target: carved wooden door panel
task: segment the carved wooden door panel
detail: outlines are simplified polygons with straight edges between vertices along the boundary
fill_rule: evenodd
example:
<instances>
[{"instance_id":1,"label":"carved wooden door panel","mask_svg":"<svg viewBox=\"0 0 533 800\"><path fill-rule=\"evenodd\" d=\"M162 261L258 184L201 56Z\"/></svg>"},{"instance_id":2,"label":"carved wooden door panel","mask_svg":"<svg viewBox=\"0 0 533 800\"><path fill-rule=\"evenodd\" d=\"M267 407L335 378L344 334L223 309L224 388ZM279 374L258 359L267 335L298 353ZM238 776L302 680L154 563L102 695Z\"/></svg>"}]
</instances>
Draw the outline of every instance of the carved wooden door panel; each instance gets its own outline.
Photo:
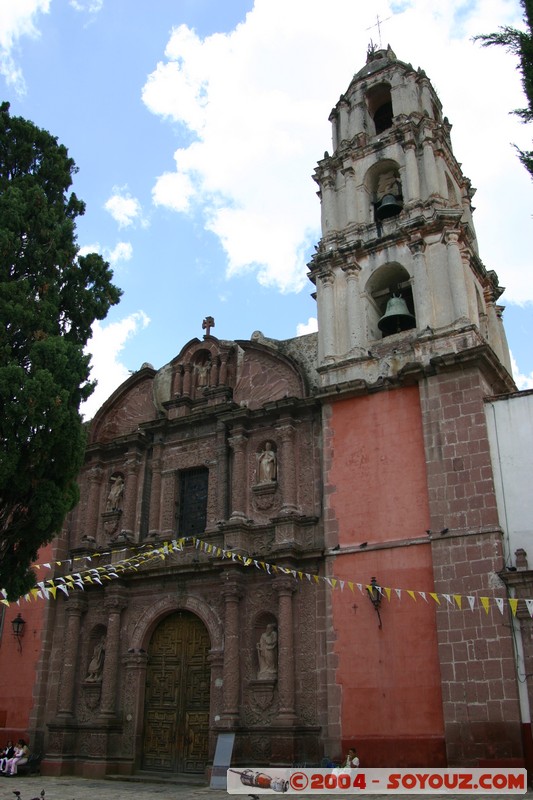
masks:
<instances>
[{"instance_id":1,"label":"carved wooden door panel","mask_svg":"<svg viewBox=\"0 0 533 800\"><path fill-rule=\"evenodd\" d=\"M210 671L207 659L210 645L207 631L200 619L191 613L183 611L170 615L160 624L154 633L149 647L145 702L142 768L149 770L192 773L203 772L208 756L209 701Z\"/></svg>"}]
</instances>

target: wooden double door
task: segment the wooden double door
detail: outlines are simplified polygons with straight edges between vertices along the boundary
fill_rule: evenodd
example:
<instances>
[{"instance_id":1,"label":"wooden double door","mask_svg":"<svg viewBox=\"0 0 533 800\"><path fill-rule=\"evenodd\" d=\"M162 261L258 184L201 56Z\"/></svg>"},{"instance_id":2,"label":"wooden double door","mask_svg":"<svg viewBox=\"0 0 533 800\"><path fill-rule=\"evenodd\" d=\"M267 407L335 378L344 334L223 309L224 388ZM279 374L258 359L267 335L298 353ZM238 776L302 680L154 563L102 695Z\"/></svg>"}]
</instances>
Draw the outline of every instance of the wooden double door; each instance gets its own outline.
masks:
<instances>
[{"instance_id":1,"label":"wooden double door","mask_svg":"<svg viewBox=\"0 0 533 800\"><path fill-rule=\"evenodd\" d=\"M146 770L185 773L199 773L204 771L208 756L210 673L208 658L210 645L208 632L201 620L189 611L175 612L163 620L154 632L149 648L145 700L142 768Z\"/></svg>"}]
</instances>

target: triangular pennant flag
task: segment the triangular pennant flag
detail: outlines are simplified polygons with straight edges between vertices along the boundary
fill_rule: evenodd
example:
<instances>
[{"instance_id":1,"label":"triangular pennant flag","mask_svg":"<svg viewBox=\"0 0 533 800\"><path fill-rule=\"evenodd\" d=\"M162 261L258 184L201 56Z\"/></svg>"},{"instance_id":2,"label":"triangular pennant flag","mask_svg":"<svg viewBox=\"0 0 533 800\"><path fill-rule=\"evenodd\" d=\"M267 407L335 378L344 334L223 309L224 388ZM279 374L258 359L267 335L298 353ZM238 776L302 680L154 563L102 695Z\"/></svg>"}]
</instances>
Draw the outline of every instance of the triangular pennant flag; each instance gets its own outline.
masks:
<instances>
[{"instance_id":1,"label":"triangular pennant flag","mask_svg":"<svg viewBox=\"0 0 533 800\"><path fill-rule=\"evenodd\" d=\"M440 605L440 600L437 594L433 592L431 592L430 595L434 600L436 603Z\"/></svg>"},{"instance_id":2,"label":"triangular pennant flag","mask_svg":"<svg viewBox=\"0 0 533 800\"><path fill-rule=\"evenodd\" d=\"M473 596L467 596L467 598L470 608L470 610L474 611L475 601L475 597Z\"/></svg>"},{"instance_id":3,"label":"triangular pennant flag","mask_svg":"<svg viewBox=\"0 0 533 800\"><path fill-rule=\"evenodd\" d=\"M385 587L385 593L389 602L390 602L392 589L389 587Z\"/></svg>"},{"instance_id":4,"label":"triangular pennant flag","mask_svg":"<svg viewBox=\"0 0 533 800\"><path fill-rule=\"evenodd\" d=\"M398 599L401 599L401 589L395 588L395 591L397 595Z\"/></svg>"},{"instance_id":5,"label":"triangular pennant flag","mask_svg":"<svg viewBox=\"0 0 533 800\"><path fill-rule=\"evenodd\" d=\"M504 600L501 598L495 598L495 601L499 609L501 614L503 614L504 608Z\"/></svg>"},{"instance_id":6,"label":"triangular pennant flag","mask_svg":"<svg viewBox=\"0 0 533 800\"><path fill-rule=\"evenodd\" d=\"M516 616L518 602L518 598L509 598L509 603L513 616Z\"/></svg>"},{"instance_id":7,"label":"triangular pennant flag","mask_svg":"<svg viewBox=\"0 0 533 800\"><path fill-rule=\"evenodd\" d=\"M416 602L416 596L414 592L415 591L410 590L406 590L407 594Z\"/></svg>"},{"instance_id":8,"label":"triangular pennant flag","mask_svg":"<svg viewBox=\"0 0 533 800\"><path fill-rule=\"evenodd\" d=\"M526 599L525 602L529 613L532 618L533 618L533 600L531 599Z\"/></svg>"},{"instance_id":9,"label":"triangular pennant flag","mask_svg":"<svg viewBox=\"0 0 533 800\"><path fill-rule=\"evenodd\" d=\"M344 580L340 580L339 583L341 591L344 589L345 582Z\"/></svg>"},{"instance_id":10,"label":"triangular pennant flag","mask_svg":"<svg viewBox=\"0 0 533 800\"><path fill-rule=\"evenodd\" d=\"M64 592L65 596L69 596L69 594L68 589L66 585L59 585L57 588Z\"/></svg>"},{"instance_id":11,"label":"triangular pennant flag","mask_svg":"<svg viewBox=\"0 0 533 800\"><path fill-rule=\"evenodd\" d=\"M462 607L462 596L457 594L454 594L453 596L456 603L459 609L463 608Z\"/></svg>"},{"instance_id":12,"label":"triangular pennant flag","mask_svg":"<svg viewBox=\"0 0 533 800\"><path fill-rule=\"evenodd\" d=\"M418 593L426 603L428 602L427 599L426 593L423 591L419 591Z\"/></svg>"},{"instance_id":13,"label":"triangular pennant flag","mask_svg":"<svg viewBox=\"0 0 533 800\"><path fill-rule=\"evenodd\" d=\"M449 604L453 606L453 602L450 595L448 594L443 594L444 598L446 599Z\"/></svg>"},{"instance_id":14,"label":"triangular pennant flag","mask_svg":"<svg viewBox=\"0 0 533 800\"><path fill-rule=\"evenodd\" d=\"M348 581L348 585L351 591L354 592L354 583L350 581Z\"/></svg>"}]
</instances>

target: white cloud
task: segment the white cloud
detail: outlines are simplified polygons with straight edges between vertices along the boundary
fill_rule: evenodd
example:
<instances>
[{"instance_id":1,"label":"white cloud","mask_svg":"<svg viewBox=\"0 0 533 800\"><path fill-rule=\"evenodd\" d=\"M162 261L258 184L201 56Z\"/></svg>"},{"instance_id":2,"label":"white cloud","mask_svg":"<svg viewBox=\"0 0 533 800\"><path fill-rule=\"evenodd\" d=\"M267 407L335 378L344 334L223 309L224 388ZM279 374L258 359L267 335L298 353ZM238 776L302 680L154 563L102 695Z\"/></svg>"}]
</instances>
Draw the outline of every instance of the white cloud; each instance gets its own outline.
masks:
<instances>
[{"instance_id":1,"label":"white cloud","mask_svg":"<svg viewBox=\"0 0 533 800\"><path fill-rule=\"evenodd\" d=\"M7 84L13 88L16 93L20 95L24 94L26 89L23 74L17 63L13 53L20 38L25 37L37 38L39 34L36 24L39 14L49 13L51 0L3 0L0 4L0 73L5 77Z\"/></svg>"},{"instance_id":2,"label":"white cloud","mask_svg":"<svg viewBox=\"0 0 533 800\"><path fill-rule=\"evenodd\" d=\"M310 175L314 164L330 146L329 112L355 72L363 66L370 37L379 44L375 17L379 12L384 47L390 41L399 59L423 66L434 83L454 128L451 135L460 162L478 190L479 208L475 218L482 251L487 237L488 268L504 270L509 299L533 297L533 272L527 268L528 252L515 233L530 226L529 203L517 203L516 213L502 220L500 198L519 198L530 188L528 177L509 144L512 140L527 148L528 131L508 112L524 103L514 59L500 48L484 49L470 40L473 34L493 31L500 25L521 25L521 10L517 0L452 0L438 5L430 0L413 0L401 4L382 0L365 8L351 0L330 0L325 14L323 3L310 0L256 0L253 8L233 32L201 38L184 24L172 31L164 56L145 83L142 99L150 110L186 131L188 144L175 150L176 170L158 177L153 192L154 203L182 213L200 208L206 229L217 234L227 254L227 276L254 270L261 284L295 292L305 285L307 246L318 239L320 210Z\"/></svg>"},{"instance_id":3,"label":"white cloud","mask_svg":"<svg viewBox=\"0 0 533 800\"><path fill-rule=\"evenodd\" d=\"M131 243L127 242L118 242L114 248L102 247L97 241L96 243L85 245L79 249L79 256L84 256L90 253L100 253L105 260L109 262L112 267L116 267L119 263L131 260L133 253L133 249Z\"/></svg>"},{"instance_id":4,"label":"white cloud","mask_svg":"<svg viewBox=\"0 0 533 800\"><path fill-rule=\"evenodd\" d=\"M85 419L90 419L110 395L129 377L130 373L120 360L120 355L125 346L127 341L149 325L151 319L142 311L138 311L119 321L106 324L95 321L92 327L92 337L88 343L86 350L92 357L91 362L92 366L91 379L97 381L97 386L93 394L81 407L81 411Z\"/></svg>"},{"instance_id":5,"label":"white cloud","mask_svg":"<svg viewBox=\"0 0 533 800\"><path fill-rule=\"evenodd\" d=\"M76 11L81 12L85 12L91 14L96 14L102 9L104 0L69 0L70 6Z\"/></svg>"},{"instance_id":6,"label":"white cloud","mask_svg":"<svg viewBox=\"0 0 533 800\"><path fill-rule=\"evenodd\" d=\"M111 266L115 266L120 262L128 261L132 259L133 249L131 243L127 242L118 242L112 250L104 250L105 258L110 262Z\"/></svg>"},{"instance_id":7,"label":"white cloud","mask_svg":"<svg viewBox=\"0 0 533 800\"><path fill-rule=\"evenodd\" d=\"M318 323L317 319L313 317L309 317L307 323L299 323L297 326L296 336L301 336L318 331Z\"/></svg>"},{"instance_id":8,"label":"white cloud","mask_svg":"<svg viewBox=\"0 0 533 800\"><path fill-rule=\"evenodd\" d=\"M521 373L517 363L512 353L510 353L512 370L514 379L519 390L533 389L533 371L528 375Z\"/></svg>"},{"instance_id":9,"label":"white cloud","mask_svg":"<svg viewBox=\"0 0 533 800\"><path fill-rule=\"evenodd\" d=\"M144 226L147 224L143 218L141 205L138 199L132 196L128 190L127 186L122 187L113 187L112 194L106 202L104 207L111 215L120 227L127 227L137 222Z\"/></svg>"}]
</instances>

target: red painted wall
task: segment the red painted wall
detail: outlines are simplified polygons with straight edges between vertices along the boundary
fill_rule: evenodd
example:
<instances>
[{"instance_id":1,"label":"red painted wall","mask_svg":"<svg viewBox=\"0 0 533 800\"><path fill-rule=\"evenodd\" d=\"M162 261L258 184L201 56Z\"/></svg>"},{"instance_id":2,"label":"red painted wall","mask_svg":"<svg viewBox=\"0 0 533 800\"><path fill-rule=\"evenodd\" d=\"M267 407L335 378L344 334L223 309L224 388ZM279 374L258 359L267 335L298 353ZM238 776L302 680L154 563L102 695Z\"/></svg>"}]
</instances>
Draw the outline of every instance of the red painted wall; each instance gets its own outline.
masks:
<instances>
[{"instance_id":1,"label":"red painted wall","mask_svg":"<svg viewBox=\"0 0 533 800\"><path fill-rule=\"evenodd\" d=\"M341 735L344 752L350 743L356 744L363 766L445 764L440 672L438 660L434 600L412 599L405 590L432 592L433 576L430 546L426 532L429 518L425 461L418 387L410 387L333 403L327 418L326 455L326 540L330 546L340 543L341 553L330 566L333 575L365 586L374 575L381 586L402 589L400 600L394 590L390 601L383 599L381 607L382 629L364 588L332 592L332 615L336 638L335 651L338 657L337 681L341 688Z\"/></svg>"},{"instance_id":2,"label":"red painted wall","mask_svg":"<svg viewBox=\"0 0 533 800\"><path fill-rule=\"evenodd\" d=\"M30 738L29 727L30 715L34 702L33 693L41 650L42 632L47 601L39 598L30 602L22 598L18 602L10 603L9 607L4 605L4 616L2 632L0 640L0 747L10 738L14 740L23 737L27 742ZM20 652L13 632L11 622L20 613L26 622ZM54 543L40 550L38 563L43 564L52 558ZM42 570L42 580L52 575L51 570Z\"/></svg>"}]
</instances>

